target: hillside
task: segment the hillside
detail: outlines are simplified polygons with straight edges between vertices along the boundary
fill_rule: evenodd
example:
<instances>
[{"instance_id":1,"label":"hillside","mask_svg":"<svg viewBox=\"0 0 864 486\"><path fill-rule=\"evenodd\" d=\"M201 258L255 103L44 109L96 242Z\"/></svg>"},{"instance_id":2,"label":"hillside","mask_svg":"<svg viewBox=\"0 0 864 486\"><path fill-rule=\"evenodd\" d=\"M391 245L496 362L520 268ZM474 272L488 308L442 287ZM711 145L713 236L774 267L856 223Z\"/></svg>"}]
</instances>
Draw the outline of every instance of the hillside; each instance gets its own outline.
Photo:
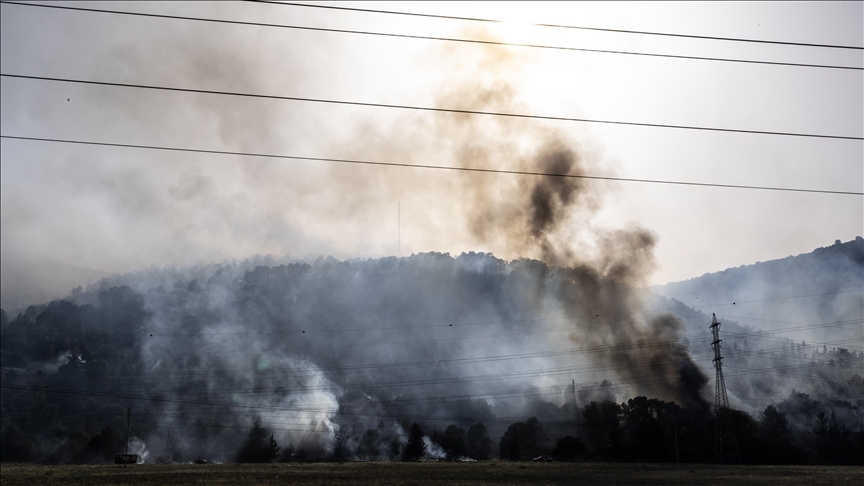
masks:
<instances>
[{"instance_id":1,"label":"hillside","mask_svg":"<svg viewBox=\"0 0 864 486\"><path fill-rule=\"evenodd\" d=\"M267 438L282 448L281 460L398 460L416 431L435 458L470 453L472 458L528 459L552 451L558 439L579 436L593 457L620 460L678 461L672 437L681 443L681 462L710 461L713 444L702 440L711 428L712 372L711 311L653 294L643 301L640 290L588 267L551 267L537 260L503 261L490 254L427 254L401 258L258 265L244 264L142 272L108 279L89 289L76 289L70 298L32 307L12 316L0 310L0 462L110 463L121 446L129 405L135 407L129 449L148 462L187 462L197 457L224 462L245 460L248 441ZM859 462L858 445L811 433L817 411L847 430L861 430L864 387L860 374L861 352L828 348L754 331L755 327L718 312L723 324L726 381L732 406L742 411L739 444L753 462ZM795 435L781 440L786 448L773 456L762 435L771 433L760 417L772 404ZM660 435L642 441L644 429ZM620 436L621 448L606 447ZM267 445L265 460L277 454ZM669 413L678 429L668 429Z\"/></svg>"},{"instance_id":2,"label":"hillside","mask_svg":"<svg viewBox=\"0 0 864 486\"><path fill-rule=\"evenodd\" d=\"M788 334L793 339L822 342L842 346L852 339L860 340L864 331L862 324L864 312L864 240L860 236L853 240L843 243L838 240L834 245L817 249L810 253L737 267L687 280L650 287L652 292L678 301L707 313L715 312L719 315L759 329L774 330L796 328Z\"/></svg>"}]
</instances>

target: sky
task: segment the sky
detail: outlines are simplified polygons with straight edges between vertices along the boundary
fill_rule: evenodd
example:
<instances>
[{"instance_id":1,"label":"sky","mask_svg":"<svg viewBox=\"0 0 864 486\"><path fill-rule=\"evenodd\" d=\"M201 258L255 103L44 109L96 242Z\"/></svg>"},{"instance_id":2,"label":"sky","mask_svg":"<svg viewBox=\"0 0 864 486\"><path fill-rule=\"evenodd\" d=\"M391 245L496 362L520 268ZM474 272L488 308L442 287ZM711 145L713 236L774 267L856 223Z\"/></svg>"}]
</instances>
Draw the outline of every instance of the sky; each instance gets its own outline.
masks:
<instances>
[{"instance_id":1,"label":"sky","mask_svg":"<svg viewBox=\"0 0 864 486\"><path fill-rule=\"evenodd\" d=\"M647 123L864 137L864 71L739 63L487 45L86 12L2 4L0 72L10 74L295 97ZM193 265L267 255L313 260L320 255L345 259L432 252L491 252L504 259L542 258L542 251L513 236L507 221L524 216L526 176L371 166L3 139L0 147L0 304L6 308L58 298L105 275L156 267ZM864 192L864 142L856 140L717 132L483 116L165 91L4 77L0 81L1 135L400 163L519 170L546 169L535 162L552 149L575 153L581 175ZM418 2L351 2L352 7L504 20L487 23L251 3L58 2L53 5L311 27L636 52L864 67L864 51L676 38L531 26L538 23L851 46L864 46L864 4L848 2L578 2ZM645 285L679 281L726 268L803 253L864 234L864 199L860 196L590 181L579 186L581 201L556 229L554 243L589 260L615 231L639 228L653 235L653 269Z\"/></svg>"}]
</instances>

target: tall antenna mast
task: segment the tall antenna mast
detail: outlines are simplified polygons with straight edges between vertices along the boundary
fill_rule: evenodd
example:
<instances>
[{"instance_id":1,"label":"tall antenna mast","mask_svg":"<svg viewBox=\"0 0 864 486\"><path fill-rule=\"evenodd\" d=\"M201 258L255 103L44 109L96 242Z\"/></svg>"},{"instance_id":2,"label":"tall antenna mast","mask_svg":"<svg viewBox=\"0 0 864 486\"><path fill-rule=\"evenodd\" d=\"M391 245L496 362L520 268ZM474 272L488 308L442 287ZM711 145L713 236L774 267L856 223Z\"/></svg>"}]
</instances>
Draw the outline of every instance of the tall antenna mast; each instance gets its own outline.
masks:
<instances>
[{"instance_id":1,"label":"tall antenna mast","mask_svg":"<svg viewBox=\"0 0 864 486\"><path fill-rule=\"evenodd\" d=\"M124 467L127 467L127 464L130 462L128 453L129 439L131 419L131 406L127 406L127 430L126 439L125 452L123 458Z\"/></svg>"},{"instance_id":2,"label":"tall antenna mast","mask_svg":"<svg viewBox=\"0 0 864 486\"><path fill-rule=\"evenodd\" d=\"M714 406L715 422L715 436L714 449L715 461L720 464L727 463L740 464L740 459L735 438L726 388L722 370L723 359L721 352L722 341L719 337L719 328L721 323L716 319L716 315L712 313L712 323L710 327L713 339L711 345L715 355L713 362L716 371L715 386L715 402ZM724 459L724 448L727 453Z\"/></svg>"},{"instance_id":3,"label":"tall antenna mast","mask_svg":"<svg viewBox=\"0 0 864 486\"><path fill-rule=\"evenodd\" d=\"M398 204L397 221L398 219L397 234L397 257L401 257L401 200Z\"/></svg>"}]
</instances>

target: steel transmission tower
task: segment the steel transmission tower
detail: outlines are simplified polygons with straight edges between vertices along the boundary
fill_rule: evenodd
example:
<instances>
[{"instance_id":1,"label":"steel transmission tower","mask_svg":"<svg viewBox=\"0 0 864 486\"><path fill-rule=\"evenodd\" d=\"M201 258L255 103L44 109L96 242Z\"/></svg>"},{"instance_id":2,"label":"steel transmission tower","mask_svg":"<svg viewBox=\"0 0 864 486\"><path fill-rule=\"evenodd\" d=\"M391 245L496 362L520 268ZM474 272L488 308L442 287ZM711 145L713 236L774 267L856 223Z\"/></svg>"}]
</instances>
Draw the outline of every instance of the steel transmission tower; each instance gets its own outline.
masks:
<instances>
[{"instance_id":1,"label":"steel transmission tower","mask_svg":"<svg viewBox=\"0 0 864 486\"><path fill-rule=\"evenodd\" d=\"M719 463L741 463L735 438L726 388L722 370L723 359L721 352L722 341L719 337L719 328L721 323L717 321L716 315L712 314L712 323L710 327L713 339L711 346L714 351L713 363L716 371L715 386L715 402L714 406L715 418L715 436L714 449L715 461Z\"/></svg>"}]
</instances>

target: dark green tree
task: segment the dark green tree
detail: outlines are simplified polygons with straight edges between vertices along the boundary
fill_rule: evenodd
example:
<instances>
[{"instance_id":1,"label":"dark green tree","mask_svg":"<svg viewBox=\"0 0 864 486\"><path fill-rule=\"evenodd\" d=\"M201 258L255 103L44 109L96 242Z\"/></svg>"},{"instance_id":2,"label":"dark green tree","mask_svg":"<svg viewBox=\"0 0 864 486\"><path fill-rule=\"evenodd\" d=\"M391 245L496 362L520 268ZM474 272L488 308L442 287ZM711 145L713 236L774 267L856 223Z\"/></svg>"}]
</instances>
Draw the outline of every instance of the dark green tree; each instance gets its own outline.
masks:
<instances>
[{"instance_id":1,"label":"dark green tree","mask_svg":"<svg viewBox=\"0 0 864 486\"><path fill-rule=\"evenodd\" d=\"M0 440L0 461L5 462L27 462L33 459L35 455L35 447L33 441L20 431L17 427L11 425L4 428Z\"/></svg>"},{"instance_id":2,"label":"dark green tree","mask_svg":"<svg viewBox=\"0 0 864 486\"><path fill-rule=\"evenodd\" d=\"M561 461L572 461L582 455L587 451L587 447L581 439L567 435L557 441L556 445L553 449L552 454L555 459Z\"/></svg>"},{"instance_id":3,"label":"dark green tree","mask_svg":"<svg viewBox=\"0 0 864 486\"><path fill-rule=\"evenodd\" d=\"M403 451L402 457L404 461L418 461L425 453L427 447L423 439L423 433L418 423L414 422L410 428L408 441Z\"/></svg>"},{"instance_id":4,"label":"dark green tree","mask_svg":"<svg viewBox=\"0 0 864 486\"><path fill-rule=\"evenodd\" d=\"M821 411L816 413L813 431L816 438L816 445L818 454L821 461L827 463L842 463L848 448L850 435L846 427L837 420L835 412L832 411L830 417Z\"/></svg>"},{"instance_id":5,"label":"dark green tree","mask_svg":"<svg viewBox=\"0 0 864 486\"><path fill-rule=\"evenodd\" d=\"M123 451L119 449L121 437L110 424L101 430L100 433L90 438L87 444L87 450L100 461L113 461L114 454Z\"/></svg>"},{"instance_id":6,"label":"dark green tree","mask_svg":"<svg viewBox=\"0 0 864 486\"><path fill-rule=\"evenodd\" d=\"M379 444L381 440L381 435L378 429L370 428L361 436L359 446L357 452L358 455L363 456L370 460L377 460L379 457Z\"/></svg>"},{"instance_id":7,"label":"dark green tree","mask_svg":"<svg viewBox=\"0 0 864 486\"><path fill-rule=\"evenodd\" d=\"M256 416L252 427L246 441L238 452L237 457L238 462L255 463L267 463L273 461L279 454L279 447L271 432L268 439L268 431L264 428L260 417Z\"/></svg>"},{"instance_id":8,"label":"dark green tree","mask_svg":"<svg viewBox=\"0 0 864 486\"><path fill-rule=\"evenodd\" d=\"M788 421L785 413L778 411L774 405L768 405L764 411L763 411L760 423L763 431L770 437L777 439L785 438L788 434Z\"/></svg>"},{"instance_id":9,"label":"dark green tree","mask_svg":"<svg viewBox=\"0 0 864 486\"><path fill-rule=\"evenodd\" d=\"M519 422L511 424L499 442L499 454L501 459L514 461L529 460L533 457L546 452L546 440L545 433L542 426L536 417L531 417L525 422Z\"/></svg>"},{"instance_id":10,"label":"dark green tree","mask_svg":"<svg viewBox=\"0 0 864 486\"><path fill-rule=\"evenodd\" d=\"M465 435L465 430L453 424L451 424L446 428L444 433L440 437L438 443L445 451L448 459L454 459L466 456Z\"/></svg>"},{"instance_id":11,"label":"dark green tree","mask_svg":"<svg viewBox=\"0 0 864 486\"><path fill-rule=\"evenodd\" d=\"M754 462L761 463L776 464L805 463L807 454L801 449L792 443L788 426L787 414L779 410L773 405L768 405L761 415L758 428L759 430L754 439L754 444L751 451L745 451L747 443L742 443L742 455L746 452Z\"/></svg>"},{"instance_id":12,"label":"dark green tree","mask_svg":"<svg viewBox=\"0 0 864 486\"><path fill-rule=\"evenodd\" d=\"M614 402L608 401L601 402L592 402L584 407L582 411L588 444L593 448L610 447L614 447L618 445L622 410L621 406Z\"/></svg>"},{"instance_id":13,"label":"dark green tree","mask_svg":"<svg viewBox=\"0 0 864 486\"><path fill-rule=\"evenodd\" d=\"M468 456L474 459L481 460L485 460L490 458L492 451L493 444L491 439L488 435L486 427L481 423L477 423L470 427L466 435L466 451Z\"/></svg>"}]
</instances>

